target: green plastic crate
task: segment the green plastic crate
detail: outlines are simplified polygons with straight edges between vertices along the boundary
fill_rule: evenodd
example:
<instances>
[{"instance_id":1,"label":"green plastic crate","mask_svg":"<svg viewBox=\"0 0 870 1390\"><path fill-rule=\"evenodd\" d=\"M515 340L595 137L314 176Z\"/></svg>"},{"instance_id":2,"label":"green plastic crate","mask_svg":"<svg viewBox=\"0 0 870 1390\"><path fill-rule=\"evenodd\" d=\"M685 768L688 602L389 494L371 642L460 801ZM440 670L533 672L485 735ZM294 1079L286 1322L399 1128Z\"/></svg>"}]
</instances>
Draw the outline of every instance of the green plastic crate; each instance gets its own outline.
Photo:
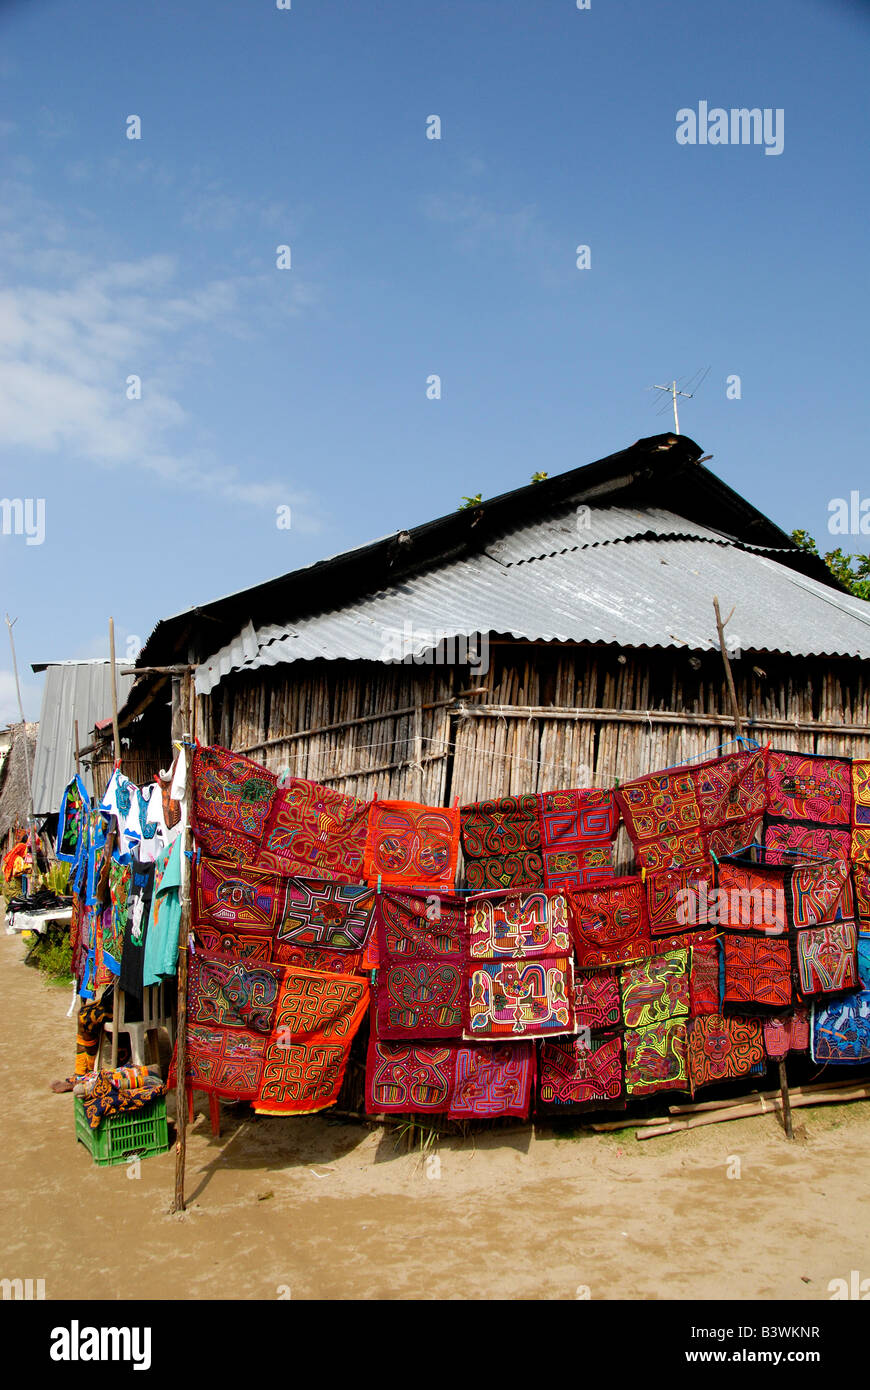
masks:
<instances>
[{"instance_id":1,"label":"green plastic crate","mask_svg":"<svg viewBox=\"0 0 870 1390\"><path fill-rule=\"evenodd\" d=\"M95 1164L102 1166L124 1163L134 1156L142 1158L167 1151L169 1147L165 1097L159 1097L143 1110L107 1116L95 1130L88 1124L82 1097L74 1097L76 1138L87 1148Z\"/></svg>"}]
</instances>

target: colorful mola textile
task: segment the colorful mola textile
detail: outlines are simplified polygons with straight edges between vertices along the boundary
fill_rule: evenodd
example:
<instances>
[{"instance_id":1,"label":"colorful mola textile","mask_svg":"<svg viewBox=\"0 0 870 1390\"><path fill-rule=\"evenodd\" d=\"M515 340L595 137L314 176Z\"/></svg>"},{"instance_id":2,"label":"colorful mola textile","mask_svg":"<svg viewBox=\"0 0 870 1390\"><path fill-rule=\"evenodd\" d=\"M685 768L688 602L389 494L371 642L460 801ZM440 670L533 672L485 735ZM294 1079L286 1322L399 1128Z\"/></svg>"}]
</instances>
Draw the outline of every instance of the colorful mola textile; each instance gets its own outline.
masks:
<instances>
[{"instance_id":1,"label":"colorful mola textile","mask_svg":"<svg viewBox=\"0 0 870 1390\"><path fill-rule=\"evenodd\" d=\"M541 1049L539 1080L539 1095L540 1109L545 1112L558 1113L619 1100L622 1094L622 1038L617 1035L586 1046L582 1038L570 1038L544 1042Z\"/></svg>"},{"instance_id":2,"label":"colorful mola textile","mask_svg":"<svg viewBox=\"0 0 870 1390\"><path fill-rule=\"evenodd\" d=\"M870 1062L870 934L861 933L858 938L857 952L860 987L856 991L825 1003L814 1003L812 1007L812 1039L811 1054L813 1062L843 1065Z\"/></svg>"},{"instance_id":3,"label":"colorful mola textile","mask_svg":"<svg viewBox=\"0 0 870 1390\"><path fill-rule=\"evenodd\" d=\"M365 886L311 878L293 877L288 880L286 901L283 919L277 929L275 951L276 959L290 963L289 953L297 948L314 949L335 952L361 953L374 929L376 893Z\"/></svg>"},{"instance_id":4,"label":"colorful mola textile","mask_svg":"<svg viewBox=\"0 0 870 1390\"><path fill-rule=\"evenodd\" d=\"M640 866L650 869L704 867L713 854L720 857L754 841L765 807L765 749L756 752L738 753L638 778L619 787L616 796Z\"/></svg>"},{"instance_id":5,"label":"colorful mola textile","mask_svg":"<svg viewBox=\"0 0 870 1390\"><path fill-rule=\"evenodd\" d=\"M540 834L544 884L547 890L574 888L613 878L612 852L619 816L613 791L601 789L546 792L539 796Z\"/></svg>"},{"instance_id":6,"label":"colorful mola textile","mask_svg":"<svg viewBox=\"0 0 870 1390\"><path fill-rule=\"evenodd\" d=\"M188 1083L196 1088L252 1101L258 1113L283 1114L312 1113L334 1104L341 1086L350 1045L367 1009L369 992L365 978L320 973L284 966L223 961L199 952L191 956L189 987Z\"/></svg>"},{"instance_id":7,"label":"colorful mola textile","mask_svg":"<svg viewBox=\"0 0 870 1390\"><path fill-rule=\"evenodd\" d=\"M567 956L528 960L475 961L468 966L468 1012L464 1036L469 1039L530 1038L575 1032L572 959Z\"/></svg>"},{"instance_id":8,"label":"colorful mola textile","mask_svg":"<svg viewBox=\"0 0 870 1390\"><path fill-rule=\"evenodd\" d=\"M369 1040L366 1069L366 1100L368 1113L445 1113L448 1108L455 1070L456 1048L446 1044L415 1044L378 1040L373 1031Z\"/></svg>"},{"instance_id":9,"label":"colorful mola textile","mask_svg":"<svg viewBox=\"0 0 870 1390\"><path fill-rule=\"evenodd\" d=\"M364 865L365 876L370 884L437 892L450 892L454 885L458 855L459 811L454 808L437 808L402 801L379 801L373 803L369 813Z\"/></svg>"},{"instance_id":10,"label":"colorful mola textile","mask_svg":"<svg viewBox=\"0 0 870 1390\"><path fill-rule=\"evenodd\" d=\"M766 1055L772 1060L781 1060L791 1052L805 1052L809 1050L810 1040L810 1018L808 1010L798 1005L791 1012L763 1019L764 1043Z\"/></svg>"},{"instance_id":11,"label":"colorful mola textile","mask_svg":"<svg viewBox=\"0 0 870 1390\"><path fill-rule=\"evenodd\" d=\"M763 1034L761 1020L710 1014L694 1020L689 1033L689 1069L693 1090L712 1083L734 1079L749 1074L753 1068L764 1059Z\"/></svg>"},{"instance_id":12,"label":"colorful mola textile","mask_svg":"<svg viewBox=\"0 0 870 1390\"><path fill-rule=\"evenodd\" d=\"M104 918L103 943L103 953L106 966L116 976L120 974L121 964L128 919L128 901L132 877L132 865L119 863L113 859L109 863L109 879L111 908Z\"/></svg>"},{"instance_id":13,"label":"colorful mola textile","mask_svg":"<svg viewBox=\"0 0 870 1390\"><path fill-rule=\"evenodd\" d=\"M854 860L870 862L870 759L855 759L852 763L852 784L853 806L851 855Z\"/></svg>"},{"instance_id":14,"label":"colorful mola textile","mask_svg":"<svg viewBox=\"0 0 870 1390\"><path fill-rule=\"evenodd\" d=\"M385 892L380 896L377 925L380 964L376 981L375 998L378 1037L388 1042L414 1039L461 1038L463 1031L463 1008L465 989L465 918L462 898L445 895L417 895Z\"/></svg>"},{"instance_id":15,"label":"colorful mola textile","mask_svg":"<svg viewBox=\"0 0 870 1390\"><path fill-rule=\"evenodd\" d=\"M541 833L537 794L492 799L460 807L461 834L467 884L473 889L494 889L523 887L538 888L543 886L543 864L541 854Z\"/></svg>"},{"instance_id":16,"label":"colorful mola textile","mask_svg":"<svg viewBox=\"0 0 870 1390\"><path fill-rule=\"evenodd\" d=\"M604 965L621 963L653 955L660 948L651 938L643 883L639 875L614 879L612 883L568 891L577 960L580 968L593 968Z\"/></svg>"},{"instance_id":17,"label":"colorful mola textile","mask_svg":"<svg viewBox=\"0 0 870 1390\"><path fill-rule=\"evenodd\" d=\"M853 900L849 862L844 860L819 861L796 865L791 872L788 901L790 925L794 928L817 925L837 919L847 911L853 912Z\"/></svg>"},{"instance_id":18,"label":"colorful mola textile","mask_svg":"<svg viewBox=\"0 0 870 1390\"><path fill-rule=\"evenodd\" d=\"M837 993L858 988L857 935L854 923L839 921L797 932L795 947L799 987L804 997Z\"/></svg>"},{"instance_id":19,"label":"colorful mola textile","mask_svg":"<svg viewBox=\"0 0 870 1390\"><path fill-rule=\"evenodd\" d=\"M448 1112L450 1119L489 1119L505 1116L528 1117L535 1074L536 1053L533 1044L511 1043L495 1045L464 1045L456 1048L455 1068Z\"/></svg>"},{"instance_id":20,"label":"colorful mola textile","mask_svg":"<svg viewBox=\"0 0 870 1390\"><path fill-rule=\"evenodd\" d=\"M543 892L527 893L513 892L470 897L467 902L466 916L469 959L536 958L547 956L564 956L572 952L572 940L569 922L567 900L564 894Z\"/></svg>"},{"instance_id":21,"label":"colorful mola textile","mask_svg":"<svg viewBox=\"0 0 870 1390\"><path fill-rule=\"evenodd\" d=\"M791 957L789 941L756 936L725 933L723 937L725 982L723 996L725 1004L739 1005L743 1010L748 1006L780 1009L788 1006L792 1001Z\"/></svg>"},{"instance_id":22,"label":"colorful mola textile","mask_svg":"<svg viewBox=\"0 0 870 1390\"><path fill-rule=\"evenodd\" d=\"M682 1019L670 1019L644 1027L626 1030L624 1037L625 1059L625 1086L629 1097L647 1095L662 1090L689 1090L688 1063L688 1034L686 1024Z\"/></svg>"},{"instance_id":23,"label":"colorful mola textile","mask_svg":"<svg viewBox=\"0 0 870 1390\"><path fill-rule=\"evenodd\" d=\"M58 819L56 846L56 857L63 862L74 864L79 854L87 814L90 809L90 797L80 776L76 775L66 788L62 797Z\"/></svg>"},{"instance_id":24,"label":"colorful mola textile","mask_svg":"<svg viewBox=\"0 0 870 1390\"><path fill-rule=\"evenodd\" d=\"M197 940L207 951L239 959L296 965L351 974L358 967L373 923L375 892L365 886L354 886L317 879L288 878L274 872L201 856L193 872L193 923Z\"/></svg>"},{"instance_id":25,"label":"colorful mola textile","mask_svg":"<svg viewBox=\"0 0 870 1390\"><path fill-rule=\"evenodd\" d=\"M851 845L851 832L843 828L820 826L811 826L798 822L766 820L763 837L767 863L799 863L802 857L833 859L848 859Z\"/></svg>"},{"instance_id":26,"label":"colorful mola textile","mask_svg":"<svg viewBox=\"0 0 870 1390\"><path fill-rule=\"evenodd\" d=\"M241 755L219 747L198 747L194 754L192 770L193 795L191 820L194 833L202 850L209 854L248 863L259 853L276 790L277 778L264 767Z\"/></svg>"},{"instance_id":27,"label":"colorful mola textile","mask_svg":"<svg viewBox=\"0 0 870 1390\"><path fill-rule=\"evenodd\" d=\"M852 865L855 908L859 924L861 930L870 930L870 863L855 860Z\"/></svg>"},{"instance_id":28,"label":"colorful mola textile","mask_svg":"<svg viewBox=\"0 0 870 1390\"><path fill-rule=\"evenodd\" d=\"M849 759L770 749L767 761L767 814L770 818L815 825L849 827L851 823L852 803L852 790L850 782L850 763Z\"/></svg>"},{"instance_id":29,"label":"colorful mola textile","mask_svg":"<svg viewBox=\"0 0 870 1390\"><path fill-rule=\"evenodd\" d=\"M306 779L294 778L277 790L266 827L260 858L262 864L284 874L357 884L363 879L363 864L370 803L343 794Z\"/></svg>"},{"instance_id":30,"label":"colorful mola textile","mask_svg":"<svg viewBox=\"0 0 870 1390\"><path fill-rule=\"evenodd\" d=\"M782 935L787 932L789 921L788 904L792 869L787 866L752 862L739 858L721 860L716 871L716 896L708 901L708 921L714 925L762 932L768 935Z\"/></svg>"},{"instance_id":31,"label":"colorful mola textile","mask_svg":"<svg viewBox=\"0 0 870 1390\"><path fill-rule=\"evenodd\" d=\"M623 968L620 975L623 1017L626 1028L639 1028L672 1018L687 1017L690 1009L689 986L689 953L685 950L677 950L655 956Z\"/></svg>"},{"instance_id":32,"label":"colorful mola textile","mask_svg":"<svg viewBox=\"0 0 870 1390\"><path fill-rule=\"evenodd\" d=\"M379 1040L372 1034L369 1043L366 1071L367 1110L371 1113L448 1113L453 1119L487 1119L512 1115L524 1117L528 1114L535 1071L535 1052L533 1044L482 1045L394 1042Z\"/></svg>"},{"instance_id":33,"label":"colorful mola textile","mask_svg":"<svg viewBox=\"0 0 870 1390\"><path fill-rule=\"evenodd\" d=\"M94 1129L98 1128L104 1119L112 1115L134 1113L148 1107L165 1094L167 1086L157 1075L149 1075L142 1086L134 1089L119 1086L112 1081L113 1072L100 1072L97 1077L93 1089L82 1101L89 1126Z\"/></svg>"},{"instance_id":34,"label":"colorful mola textile","mask_svg":"<svg viewBox=\"0 0 870 1390\"><path fill-rule=\"evenodd\" d=\"M647 872L644 879L650 927L653 936L670 935L678 931L689 930L707 924L707 906L715 881L713 862L688 870L671 869Z\"/></svg>"},{"instance_id":35,"label":"colorful mola textile","mask_svg":"<svg viewBox=\"0 0 870 1390\"><path fill-rule=\"evenodd\" d=\"M588 1030L592 1033L608 1032L622 1023L622 1013L619 983L616 970L605 970L578 972L575 978L576 1023L578 1031Z\"/></svg>"}]
</instances>

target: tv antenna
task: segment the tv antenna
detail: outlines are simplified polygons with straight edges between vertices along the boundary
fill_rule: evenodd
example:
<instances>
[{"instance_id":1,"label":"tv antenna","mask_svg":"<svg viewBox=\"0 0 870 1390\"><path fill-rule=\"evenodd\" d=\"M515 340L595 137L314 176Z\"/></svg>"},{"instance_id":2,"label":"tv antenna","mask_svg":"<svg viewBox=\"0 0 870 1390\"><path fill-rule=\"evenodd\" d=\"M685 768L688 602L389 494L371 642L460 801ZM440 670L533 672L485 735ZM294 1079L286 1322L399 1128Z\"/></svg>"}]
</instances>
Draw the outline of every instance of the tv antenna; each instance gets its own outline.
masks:
<instances>
[{"instance_id":1,"label":"tv antenna","mask_svg":"<svg viewBox=\"0 0 870 1390\"><path fill-rule=\"evenodd\" d=\"M708 365L707 369L699 369L690 379L681 379L681 384L687 387L692 386L691 390L678 389L678 383L676 379L666 385L654 385L648 388L665 392L671 397L675 426L675 434L680 435L677 397L681 396L687 399L692 399L699 389L711 369ZM661 413L668 407L665 401Z\"/></svg>"}]
</instances>

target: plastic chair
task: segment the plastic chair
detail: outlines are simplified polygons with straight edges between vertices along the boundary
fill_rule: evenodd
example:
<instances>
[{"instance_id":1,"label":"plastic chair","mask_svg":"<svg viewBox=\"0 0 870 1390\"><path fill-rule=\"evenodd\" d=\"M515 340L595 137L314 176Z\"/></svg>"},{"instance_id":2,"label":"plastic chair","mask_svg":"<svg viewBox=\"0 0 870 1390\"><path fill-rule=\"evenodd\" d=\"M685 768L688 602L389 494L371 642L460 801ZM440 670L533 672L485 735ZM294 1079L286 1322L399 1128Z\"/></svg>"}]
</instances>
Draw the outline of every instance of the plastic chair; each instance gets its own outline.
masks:
<instances>
[{"instance_id":1,"label":"plastic chair","mask_svg":"<svg viewBox=\"0 0 870 1390\"><path fill-rule=\"evenodd\" d=\"M148 1032L164 1027L168 1033L170 1046L174 1045L175 1033L174 1023L171 1013L166 1011L164 999L164 988L163 983L143 989L142 1009L143 1019L136 1021L127 1021L125 1017L125 996L121 993L118 1029L119 1035L124 1033L129 1037L132 1065L144 1065L146 1061L145 1053ZM113 1034L113 1020L108 1019L103 1026L98 1063L99 1070L111 1065L111 1045ZM158 1061L156 1057L150 1060Z\"/></svg>"}]
</instances>

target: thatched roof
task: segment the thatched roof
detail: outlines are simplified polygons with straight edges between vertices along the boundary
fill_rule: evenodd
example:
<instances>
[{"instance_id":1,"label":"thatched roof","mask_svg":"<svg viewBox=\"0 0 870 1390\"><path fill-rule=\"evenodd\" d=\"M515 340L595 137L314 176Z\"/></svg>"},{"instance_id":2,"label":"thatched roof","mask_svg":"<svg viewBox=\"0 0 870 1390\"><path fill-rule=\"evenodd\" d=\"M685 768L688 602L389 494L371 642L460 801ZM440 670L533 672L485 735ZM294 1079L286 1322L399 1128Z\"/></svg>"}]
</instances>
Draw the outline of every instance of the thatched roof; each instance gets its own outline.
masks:
<instances>
[{"instance_id":1,"label":"thatched roof","mask_svg":"<svg viewBox=\"0 0 870 1390\"><path fill-rule=\"evenodd\" d=\"M23 727L19 724L12 727L11 747L0 771L0 840L4 840L9 830L17 826L26 827L29 803ZM31 771L34 763L38 728L38 723L34 722L26 724L27 740Z\"/></svg>"}]
</instances>

